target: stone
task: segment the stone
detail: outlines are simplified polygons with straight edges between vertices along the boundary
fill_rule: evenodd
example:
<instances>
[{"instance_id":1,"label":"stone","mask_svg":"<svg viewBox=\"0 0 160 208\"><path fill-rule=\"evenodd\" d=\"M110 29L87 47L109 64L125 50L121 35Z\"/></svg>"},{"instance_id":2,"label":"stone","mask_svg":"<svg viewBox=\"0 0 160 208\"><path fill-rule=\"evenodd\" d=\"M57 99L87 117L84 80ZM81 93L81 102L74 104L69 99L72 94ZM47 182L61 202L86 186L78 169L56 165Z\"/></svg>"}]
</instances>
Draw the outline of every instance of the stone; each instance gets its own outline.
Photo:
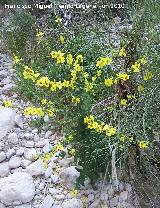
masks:
<instances>
[{"instance_id":1,"label":"stone","mask_svg":"<svg viewBox=\"0 0 160 208\"><path fill-rule=\"evenodd\" d=\"M42 208L52 208L52 206L54 202L53 198L49 195L47 195L44 199L42 204L41 207Z\"/></svg>"},{"instance_id":2,"label":"stone","mask_svg":"<svg viewBox=\"0 0 160 208\"><path fill-rule=\"evenodd\" d=\"M3 162L5 163L0 163L0 177L4 177L8 175L10 171L10 169L8 163L9 162Z\"/></svg>"},{"instance_id":3,"label":"stone","mask_svg":"<svg viewBox=\"0 0 160 208\"><path fill-rule=\"evenodd\" d=\"M14 208L32 208L30 204L24 204L22 205L17 206Z\"/></svg>"},{"instance_id":4,"label":"stone","mask_svg":"<svg viewBox=\"0 0 160 208\"><path fill-rule=\"evenodd\" d=\"M52 131L47 131L45 134L45 138L47 139L52 135Z\"/></svg>"},{"instance_id":5,"label":"stone","mask_svg":"<svg viewBox=\"0 0 160 208\"><path fill-rule=\"evenodd\" d=\"M108 198L108 194L103 192L100 197L101 200L103 201L107 201L109 197Z\"/></svg>"},{"instance_id":6,"label":"stone","mask_svg":"<svg viewBox=\"0 0 160 208\"><path fill-rule=\"evenodd\" d=\"M29 139L28 140L33 138L33 134L31 133L25 133L24 136L25 139Z\"/></svg>"},{"instance_id":7,"label":"stone","mask_svg":"<svg viewBox=\"0 0 160 208\"><path fill-rule=\"evenodd\" d=\"M48 167L46 171L45 172L45 177L46 179L50 177L51 176L53 171L51 167Z\"/></svg>"},{"instance_id":8,"label":"stone","mask_svg":"<svg viewBox=\"0 0 160 208\"><path fill-rule=\"evenodd\" d=\"M15 155L16 152L15 149L9 149L6 154L7 158L9 159L14 155Z\"/></svg>"},{"instance_id":9,"label":"stone","mask_svg":"<svg viewBox=\"0 0 160 208\"><path fill-rule=\"evenodd\" d=\"M21 161L21 165L24 169L25 168L31 164L31 161L29 160L23 160Z\"/></svg>"},{"instance_id":10,"label":"stone","mask_svg":"<svg viewBox=\"0 0 160 208\"><path fill-rule=\"evenodd\" d=\"M35 145L35 147L40 148L42 148L50 141L46 140L41 140L43 141L38 141Z\"/></svg>"},{"instance_id":11,"label":"stone","mask_svg":"<svg viewBox=\"0 0 160 208\"><path fill-rule=\"evenodd\" d=\"M9 108L6 108L1 106L0 109L0 140L4 138L9 131L16 125L21 126L20 120L21 121L22 121L21 117L18 115L17 115L15 111ZM16 117L19 117L19 121L17 121Z\"/></svg>"},{"instance_id":12,"label":"stone","mask_svg":"<svg viewBox=\"0 0 160 208\"><path fill-rule=\"evenodd\" d=\"M111 207L116 207L118 203L119 199L119 197L117 196L111 199L110 200L110 207L113 208Z\"/></svg>"},{"instance_id":13,"label":"stone","mask_svg":"<svg viewBox=\"0 0 160 208\"><path fill-rule=\"evenodd\" d=\"M18 156L22 156L24 153L24 148L22 147L20 148L16 151L16 155Z\"/></svg>"},{"instance_id":14,"label":"stone","mask_svg":"<svg viewBox=\"0 0 160 208\"><path fill-rule=\"evenodd\" d=\"M0 162L2 162L6 159L6 155L5 152L0 152Z\"/></svg>"},{"instance_id":15,"label":"stone","mask_svg":"<svg viewBox=\"0 0 160 208\"><path fill-rule=\"evenodd\" d=\"M17 168L21 166L21 158L19 157L13 156L15 157L12 157L9 161L8 165L10 166L8 167L12 169Z\"/></svg>"},{"instance_id":16,"label":"stone","mask_svg":"<svg viewBox=\"0 0 160 208\"><path fill-rule=\"evenodd\" d=\"M120 193L119 198L121 201L126 201L128 197L128 191L124 191Z\"/></svg>"},{"instance_id":17,"label":"stone","mask_svg":"<svg viewBox=\"0 0 160 208\"><path fill-rule=\"evenodd\" d=\"M88 201L90 202L94 200L94 195L93 194L89 194L88 197Z\"/></svg>"},{"instance_id":18,"label":"stone","mask_svg":"<svg viewBox=\"0 0 160 208\"><path fill-rule=\"evenodd\" d=\"M61 193L61 190L54 188L50 188L49 191L49 193L53 195Z\"/></svg>"},{"instance_id":19,"label":"stone","mask_svg":"<svg viewBox=\"0 0 160 208\"><path fill-rule=\"evenodd\" d=\"M26 151L25 149L24 155L25 159L32 161L35 161L37 155L37 151L34 149L27 149Z\"/></svg>"},{"instance_id":20,"label":"stone","mask_svg":"<svg viewBox=\"0 0 160 208\"><path fill-rule=\"evenodd\" d=\"M100 201L101 200L97 199L87 208L99 208L100 206Z\"/></svg>"},{"instance_id":21,"label":"stone","mask_svg":"<svg viewBox=\"0 0 160 208\"><path fill-rule=\"evenodd\" d=\"M7 177L0 179L0 199L2 202L3 203L7 205L11 205L12 203L16 203L17 205L22 203L26 203L30 202L33 198L35 194L35 185L34 185L32 177L29 174L20 172L17 172Z\"/></svg>"},{"instance_id":22,"label":"stone","mask_svg":"<svg viewBox=\"0 0 160 208\"><path fill-rule=\"evenodd\" d=\"M132 186L128 183L125 184L125 189L129 192L133 191L132 190Z\"/></svg>"},{"instance_id":23,"label":"stone","mask_svg":"<svg viewBox=\"0 0 160 208\"><path fill-rule=\"evenodd\" d=\"M26 141L25 146L25 147L29 148L33 148L34 146L34 141Z\"/></svg>"},{"instance_id":24,"label":"stone","mask_svg":"<svg viewBox=\"0 0 160 208\"><path fill-rule=\"evenodd\" d=\"M8 136L8 142L11 144L18 144L18 140L19 142L17 134L14 132L12 134L11 132Z\"/></svg>"},{"instance_id":25,"label":"stone","mask_svg":"<svg viewBox=\"0 0 160 208\"><path fill-rule=\"evenodd\" d=\"M45 173L45 168L43 162L44 161L38 160L28 166L26 169L26 171L32 175L33 176L38 176L46 174Z\"/></svg>"},{"instance_id":26,"label":"stone","mask_svg":"<svg viewBox=\"0 0 160 208\"><path fill-rule=\"evenodd\" d=\"M61 183L69 189L75 188L74 187L76 183L77 178L81 175L80 174L75 168L75 166L69 166L71 167L66 168L60 172L60 175Z\"/></svg>"},{"instance_id":27,"label":"stone","mask_svg":"<svg viewBox=\"0 0 160 208\"><path fill-rule=\"evenodd\" d=\"M83 204L82 204L81 200L74 198L73 199L69 199L63 202L62 204L62 208L83 208Z\"/></svg>"},{"instance_id":28,"label":"stone","mask_svg":"<svg viewBox=\"0 0 160 208\"><path fill-rule=\"evenodd\" d=\"M57 200L61 200L60 201L65 199L65 195L63 194L56 194L52 196Z\"/></svg>"},{"instance_id":29,"label":"stone","mask_svg":"<svg viewBox=\"0 0 160 208\"><path fill-rule=\"evenodd\" d=\"M2 203L0 203L0 208L6 208L6 206Z\"/></svg>"},{"instance_id":30,"label":"stone","mask_svg":"<svg viewBox=\"0 0 160 208\"><path fill-rule=\"evenodd\" d=\"M55 175L51 175L52 182L55 184L57 184L59 180L59 175L57 174L53 174Z\"/></svg>"},{"instance_id":31,"label":"stone","mask_svg":"<svg viewBox=\"0 0 160 208\"><path fill-rule=\"evenodd\" d=\"M54 169L56 168L56 163L52 161L50 163L49 161L48 167L52 167L50 168Z\"/></svg>"},{"instance_id":32,"label":"stone","mask_svg":"<svg viewBox=\"0 0 160 208\"><path fill-rule=\"evenodd\" d=\"M70 166L70 164L74 161L74 157L70 157L72 158L63 158L63 159L59 161L59 163L62 167L66 167L66 168Z\"/></svg>"},{"instance_id":33,"label":"stone","mask_svg":"<svg viewBox=\"0 0 160 208\"><path fill-rule=\"evenodd\" d=\"M46 154L50 152L52 150L53 146L50 144L48 143L50 142L46 143L46 144L43 148L43 152Z\"/></svg>"}]
</instances>

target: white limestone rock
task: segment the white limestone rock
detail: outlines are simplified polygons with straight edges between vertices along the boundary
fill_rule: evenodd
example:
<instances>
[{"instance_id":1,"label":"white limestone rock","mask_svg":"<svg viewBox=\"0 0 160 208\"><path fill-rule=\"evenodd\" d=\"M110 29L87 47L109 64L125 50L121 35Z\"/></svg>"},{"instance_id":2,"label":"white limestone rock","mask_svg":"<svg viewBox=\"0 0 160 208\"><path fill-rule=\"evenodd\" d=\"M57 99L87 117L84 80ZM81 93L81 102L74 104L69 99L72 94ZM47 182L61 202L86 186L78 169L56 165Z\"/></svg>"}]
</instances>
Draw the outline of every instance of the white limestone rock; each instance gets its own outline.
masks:
<instances>
[{"instance_id":1,"label":"white limestone rock","mask_svg":"<svg viewBox=\"0 0 160 208\"><path fill-rule=\"evenodd\" d=\"M80 174L75 168L75 166L69 166L71 167L66 168L60 172L60 175L61 183L69 189L75 188L74 187L76 183L77 178L81 175Z\"/></svg>"},{"instance_id":2,"label":"white limestone rock","mask_svg":"<svg viewBox=\"0 0 160 208\"><path fill-rule=\"evenodd\" d=\"M13 157L9 160L9 166L12 170L13 169L17 168L21 166L21 158L19 157L15 157L17 156Z\"/></svg>"},{"instance_id":3,"label":"white limestone rock","mask_svg":"<svg viewBox=\"0 0 160 208\"><path fill-rule=\"evenodd\" d=\"M62 208L83 208L83 204L82 204L81 200L75 198L67 200L62 203Z\"/></svg>"},{"instance_id":4,"label":"white limestone rock","mask_svg":"<svg viewBox=\"0 0 160 208\"><path fill-rule=\"evenodd\" d=\"M12 134L11 132L8 136L8 142L11 144L18 144L18 140L19 142L17 134L14 132Z\"/></svg>"},{"instance_id":5,"label":"white limestone rock","mask_svg":"<svg viewBox=\"0 0 160 208\"><path fill-rule=\"evenodd\" d=\"M54 202L53 198L49 195L47 195L44 199L42 204L41 207L42 208L52 208L52 206Z\"/></svg>"},{"instance_id":6,"label":"white limestone rock","mask_svg":"<svg viewBox=\"0 0 160 208\"><path fill-rule=\"evenodd\" d=\"M0 163L0 177L4 177L8 175L10 171L9 164L8 166L8 162L2 162L4 163Z\"/></svg>"},{"instance_id":7,"label":"white limestone rock","mask_svg":"<svg viewBox=\"0 0 160 208\"><path fill-rule=\"evenodd\" d=\"M16 125L17 125L22 128L23 128L23 124L22 119L20 115L17 115L15 111L9 108L6 108L1 106L0 109L0 140L4 138L7 134L7 132L8 132Z\"/></svg>"},{"instance_id":8,"label":"white limestone rock","mask_svg":"<svg viewBox=\"0 0 160 208\"><path fill-rule=\"evenodd\" d=\"M3 203L7 205L11 205L13 203L19 204L23 203L27 203L31 201L33 198L35 194L35 186L32 178L28 173L16 172L14 174L10 175L7 177L0 179L0 199L2 202Z\"/></svg>"},{"instance_id":9,"label":"white limestone rock","mask_svg":"<svg viewBox=\"0 0 160 208\"><path fill-rule=\"evenodd\" d=\"M0 152L0 162L2 162L6 159L6 155L5 152Z\"/></svg>"},{"instance_id":10,"label":"white limestone rock","mask_svg":"<svg viewBox=\"0 0 160 208\"><path fill-rule=\"evenodd\" d=\"M45 168L43 162L44 161L38 160L28 166L26 169L26 171L32 175L33 176L38 176L46 174L45 173Z\"/></svg>"}]
</instances>

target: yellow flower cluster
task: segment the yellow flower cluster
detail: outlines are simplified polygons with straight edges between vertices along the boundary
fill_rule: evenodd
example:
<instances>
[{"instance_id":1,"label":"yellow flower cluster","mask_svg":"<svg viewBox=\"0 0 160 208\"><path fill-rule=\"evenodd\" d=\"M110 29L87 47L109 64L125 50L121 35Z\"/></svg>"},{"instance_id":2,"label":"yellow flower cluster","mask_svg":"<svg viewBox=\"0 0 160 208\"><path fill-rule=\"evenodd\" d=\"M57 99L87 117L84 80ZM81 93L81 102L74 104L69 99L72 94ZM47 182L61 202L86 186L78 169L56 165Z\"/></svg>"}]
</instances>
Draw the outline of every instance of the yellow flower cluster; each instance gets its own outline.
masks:
<instances>
[{"instance_id":1,"label":"yellow flower cluster","mask_svg":"<svg viewBox=\"0 0 160 208\"><path fill-rule=\"evenodd\" d=\"M127 100L125 99L121 99L121 104L122 106L126 106L127 102Z\"/></svg>"},{"instance_id":2,"label":"yellow flower cluster","mask_svg":"<svg viewBox=\"0 0 160 208\"><path fill-rule=\"evenodd\" d=\"M100 57L100 60L97 61L96 66L97 67L102 68L106 66L106 65L110 65L112 61L112 58L108 57Z\"/></svg>"},{"instance_id":3,"label":"yellow flower cluster","mask_svg":"<svg viewBox=\"0 0 160 208\"><path fill-rule=\"evenodd\" d=\"M62 65L65 61L64 53L63 53L60 51L52 51L50 54L52 58L57 60L57 64L61 64L62 62Z\"/></svg>"},{"instance_id":4,"label":"yellow flower cluster","mask_svg":"<svg viewBox=\"0 0 160 208\"><path fill-rule=\"evenodd\" d=\"M149 146L149 142L147 141L139 141L138 144L141 150L142 149L147 149Z\"/></svg>"},{"instance_id":5,"label":"yellow flower cluster","mask_svg":"<svg viewBox=\"0 0 160 208\"><path fill-rule=\"evenodd\" d=\"M59 40L60 43L63 44L64 44L65 39L63 35L60 35Z\"/></svg>"},{"instance_id":6,"label":"yellow flower cluster","mask_svg":"<svg viewBox=\"0 0 160 208\"><path fill-rule=\"evenodd\" d=\"M145 80L143 81L146 81L152 78L153 77L153 73L151 72L147 72L143 79Z\"/></svg>"},{"instance_id":7,"label":"yellow flower cluster","mask_svg":"<svg viewBox=\"0 0 160 208\"><path fill-rule=\"evenodd\" d=\"M78 97L72 96L72 102L76 104L80 103L80 98Z\"/></svg>"},{"instance_id":8,"label":"yellow flower cluster","mask_svg":"<svg viewBox=\"0 0 160 208\"><path fill-rule=\"evenodd\" d=\"M118 73L117 76L118 79L125 80L123 81L129 80L130 77L131 76L125 73Z\"/></svg>"},{"instance_id":9,"label":"yellow flower cluster","mask_svg":"<svg viewBox=\"0 0 160 208\"><path fill-rule=\"evenodd\" d=\"M107 124L102 123L100 124L97 122L95 120L93 115L91 115L89 116L84 118L84 123L86 123L89 129L93 129L100 133L104 133L108 136L110 137L116 134L116 128Z\"/></svg>"},{"instance_id":10,"label":"yellow flower cluster","mask_svg":"<svg viewBox=\"0 0 160 208\"><path fill-rule=\"evenodd\" d=\"M42 108L31 107L27 107L24 111L24 115L28 115L26 116L31 115L36 115L42 117L44 116L44 113Z\"/></svg>"},{"instance_id":11,"label":"yellow flower cluster","mask_svg":"<svg viewBox=\"0 0 160 208\"><path fill-rule=\"evenodd\" d=\"M16 55L13 53L13 62L14 64L18 64L22 59L21 59Z\"/></svg>"},{"instance_id":12,"label":"yellow flower cluster","mask_svg":"<svg viewBox=\"0 0 160 208\"><path fill-rule=\"evenodd\" d=\"M48 77L42 77L36 81L36 85L41 87L45 87L49 88L50 84L50 81Z\"/></svg>"},{"instance_id":13,"label":"yellow flower cluster","mask_svg":"<svg viewBox=\"0 0 160 208\"><path fill-rule=\"evenodd\" d=\"M119 52L119 56L122 57L126 57L126 50L123 48L121 48Z\"/></svg>"},{"instance_id":14,"label":"yellow flower cluster","mask_svg":"<svg viewBox=\"0 0 160 208\"><path fill-rule=\"evenodd\" d=\"M132 65L133 71L133 72L137 73L140 72L140 63L136 62Z\"/></svg>"},{"instance_id":15,"label":"yellow flower cluster","mask_svg":"<svg viewBox=\"0 0 160 208\"><path fill-rule=\"evenodd\" d=\"M58 16L56 16L55 22L59 24L63 23L62 22L62 18L61 18Z\"/></svg>"},{"instance_id":16,"label":"yellow flower cluster","mask_svg":"<svg viewBox=\"0 0 160 208\"><path fill-rule=\"evenodd\" d=\"M70 190L70 194L73 198L77 197L78 193L78 190L74 189L71 191Z\"/></svg>"},{"instance_id":17,"label":"yellow flower cluster","mask_svg":"<svg viewBox=\"0 0 160 208\"><path fill-rule=\"evenodd\" d=\"M24 79L30 79L34 82L35 82L37 78L38 78L40 74L39 73L35 73L32 69L27 66L25 66L24 69L23 73Z\"/></svg>"},{"instance_id":18,"label":"yellow flower cluster","mask_svg":"<svg viewBox=\"0 0 160 208\"><path fill-rule=\"evenodd\" d=\"M3 102L5 108L6 107L7 108L12 107L12 100L7 100Z\"/></svg>"},{"instance_id":19,"label":"yellow flower cluster","mask_svg":"<svg viewBox=\"0 0 160 208\"><path fill-rule=\"evenodd\" d=\"M108 88L109 87L113 85L113 79L112 78L109 78L105 79L105 84Z\"/></svg>"}]
</instances>

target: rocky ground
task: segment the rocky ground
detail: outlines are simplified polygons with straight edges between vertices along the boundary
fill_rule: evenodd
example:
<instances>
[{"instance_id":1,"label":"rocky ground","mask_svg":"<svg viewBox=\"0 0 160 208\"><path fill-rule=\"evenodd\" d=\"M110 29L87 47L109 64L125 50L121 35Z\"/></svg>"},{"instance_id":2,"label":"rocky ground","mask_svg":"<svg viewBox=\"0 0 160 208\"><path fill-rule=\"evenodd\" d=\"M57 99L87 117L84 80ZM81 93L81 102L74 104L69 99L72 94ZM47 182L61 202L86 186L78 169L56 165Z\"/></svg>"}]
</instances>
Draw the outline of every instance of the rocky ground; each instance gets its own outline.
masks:
<instances>
[{"instance_id":1,"label":"rocky ground","mask_svg":"<svg viewBox=\"0 0 160 208\"><path fill-rule=\"evenodd\" d=\"M111 183L106 183L103 190L100 192L102 184L101 182L97 183L97 190L94 190L87 179L77 194L74 190L76 180L79 176L79 172L75 168L73 155L72 157L67 153L63 159L56 157L57 152L49 160L46 168L42 159L36 159L43 155L49 153L58 142L60 138L49 126L47 118L40 132L37 128L31 128L29 125L30 118L23 115L23 109L31 104L22 100L18 94L14 91L16 75L12 65L12 62L6 54L0 54L0 134L0 208L8 207L9 208L81 208L85 207L90 208L96 208L100 207L107 208L109 207L114 208L134 208L133 203L133 194L131 185L127 183L119 182L119 192L114 188ZM3 101L10 99L14 103L12 108L3 108Z\"/></svg>"}]
</instances>

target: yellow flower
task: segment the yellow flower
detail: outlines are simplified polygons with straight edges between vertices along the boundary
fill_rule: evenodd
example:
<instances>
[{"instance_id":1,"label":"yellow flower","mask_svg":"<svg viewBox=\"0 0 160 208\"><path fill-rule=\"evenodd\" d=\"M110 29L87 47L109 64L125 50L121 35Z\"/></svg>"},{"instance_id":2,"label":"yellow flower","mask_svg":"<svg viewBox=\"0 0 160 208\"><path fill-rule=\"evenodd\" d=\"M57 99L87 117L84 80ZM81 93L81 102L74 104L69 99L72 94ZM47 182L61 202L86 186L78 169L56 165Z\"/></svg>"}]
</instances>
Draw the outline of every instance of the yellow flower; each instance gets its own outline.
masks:
<instances>
[{"instance_id":1,"label":"yellow flower","mask_svg":"<svg viewBox=\"0 0 160 208\"><path fill-rule=\"evenodd\" d=\"M74 156L75 154L75 149L73 148L69 150L69 153Z\"/></svg>"},{"instance_id":2,"label":"yellow flower","mask_svg":"<svg viewBox=\"0 0 160 208\"><path fill-rule=\"evenodd\" d=\"M63 55L59 56L57 58L57 64L63 63L62 64L65 62L65 59Z\"/></svg>"},{"instance_id":3,"label":"yellow flower","mask_svg":"<svg viewBox=\"0 0 160 208\"><path fill-rule=\"evenodd\" d=\"M21 59L13 53L13 63L15 64L19 63L22 59Z\"/></svg>"},{"instance_id":4,"label":"yellow flower","mask_svg":"<svg viewBox=\"0 0 160 208\"><path fill-rule=\"evenodd\" d=\"M117 78L125 81L128 80L129 80L130 75L129 75L125 73L119 73L118 75L117 73Z\"/></svg>"},{"instance_id":5,"label":"yellow flower","mask_svg":"<svg viewBox=\"0 0 160 208\"><path fill-rule=\"evenodd\" d=\"M102 73L102 70L98 70L96 74L97 77L100 77Z\"/></svg>"},{"instance_id":6,"label":"yellow flower","mask_svg":"<svg viewBox=\"0 0 160 208\"><path fill-rule=\"evenodd\" d=\"M121 105L126 106L127 102L127 100L125 99L121 99Z\"/></svg>"},{"instance_id":7,"label":"yellow flower","mask_svg":"<svg viewBox=\"0 0 160 208\"><path fill-rule=\"evenodd\" d=\"M44 105L48 102L47 101L46 99L42 99L41 101L42 105Z\"/></svg>"},{"instance_id":8,"label":"yellow flower","mask_svg":"<svg viewBox=\"0 0 160 208\"><path fill-rule=\"evenodd\" d=\"M63 23L62 22L62 18L61 18L58 16L56 16L55 22L59 24Z\"/></svg>"},{"instance_id":9,"label":"yellow flower","mask_svg":"<svg viewBox=\"0 0 160 208\"><path fill-rule=\"evenodd\" d=\"M38 108L34 110L36 110L36 115L40 116L40 117L44 116L44 112L43 112L42 108Z\"/></svg>"},{"instance_id":10,"label":"yellow flower","mask_svg":"<svg viewBox=\"0 0 160 208\"><path fill-rule=\"evenodd\" d=\"M59 151L63 150L64 148L62 144L58 144L57 146L56 144L55 150L56 152Z\"/></svg>"},{"instance_id":11,"label":"yellow flower","mask_svg":"<svg viewBox=\"0 0 160 208\"><path fill-rule=\"evenodd\" d=\"M32 107L27 107L24 111L24 115L28 116L29 115L33 115L33 114L35 111L36 110Z\"/></svg>"},{"instance_id":12,"label":"yellow flower","mask_svg":"<svg viewBox=\"0 0 160 208\"><path fill-rule=\"evenodd\" d=\"M136 62L132 65L133 71L133 72L138 73L140 70L140 63Z\"/></svg>"},{"instance_id":13,"label":"yellow flower","mask_svg":"<svg viewBox=\"0 0 160 208\"><path fill-rule=\"evenodd\" d=\"M4 101L4 107L8 108L11 107L12 107L12 101L10 100L6 100L8 101Z\"/></svg>"},{"instance_id":14,"label":"yellow flower","mask_svg":"<svg viewBox=\"0 0 160 208\"><path fill-rule=\"evenodd\" d=\"M72 54L68 54L66 58L68 64L71 65L73 64L73 59Z\"/></svg>"},{"instance_id":15,"label":"yellow flower","mask_svg":"<svg viewBox=\"0 0 160 208\"><path fill-rule=\"evenodd\" d=\"M69 81L65 80L64 80L62 84L64 88L65 87L69 87Z\"/></svg>"},{"instance_id":16,"label":"yellow flower","mask_svg":"<svg viewBox=\"0 0 160 208\"><path fill-rule=\"evenodd\" d=\"M143 81L146 81L152 78L153 77L153 73L151 72L147 72L143 79L145 80Z\"/></svg>"},{"instance_id":17,"label":"yellow flower","mask_svg":"<svg viewBox=\"0 0 160 208\"><path fill-rule=\"evenodd\" d=\"M110 65L112 61L112 58L108 57L100 57L100 60L97 61L96 66L97 67L102 68L106 65Z\"/></svg>"},{"instance_id":18,"label":"yellow flower","mask_svg":"<svg viewBox=\"0 0 160 208\"><path fill-rule=\"evenodd\" d=\"M148 142L144 141L139 141L138 144L141 149L147 149L149 145L149 142L147 141Z\"/></svg>"},{"instance_id":19,"label":"yellow flower","mask_svg":"<svg viewBox=\"0 0 160 208\"><path fill-rule=\"evenodd\" d=\"M40 37L44 36L44 33L42 32L38 32L36 35L36 37Z\"/></svg>"},{"instance_id":20,"label":"yellow flower","mask_svg":"<svg viewBox=\"0 0 160 208\"><path fill-rule=\"evenodd\" d=\"M138 91L141 92L145 89L144 88L143 85L138 85Z\"/></svg>"},{"instance_id":21,"label":"yellow flower","mask_svg":"<svg viewBox=\"0 0 160 208\"><path fill-rule=\"evenodd\" d=\"M140 60L141 64L146 64L148 62L145 56L141 57Z\"/></svg>"},{"instance_id":22,"label":"yellow flower","mask_svg":"<svg viewBox=\"0 0 160 208\"><path fill-rule=\"evenodd\" d=\"M124 142L126 138L126 137L127 136L123 135L118 139L122 142Z\"/></svg>"},{"instance_id":23,"label":"yellow flower","mask_svg":"<svg viewBox=\"0 0 160 208\"><path fill-rule=\"evenodd\" d=\"M51 55L52 58L57 58L57 54L58 55L56 51L51 51L50 55Z\"/></svg>"},{"instance_id":24,"label":"yellow flower","mask_svg":"<svg viewBox=\"0 0 160 208\"><path fill-rule=\"evenodd\" d=\"M85 72L84 71L83 75L85 79L89 77L89 73Z\"/></svg>"},{"instance_id":25,"label":"yellow flower","mask_svg":"<svg viewBox=\"0 0 160 208\"><path fill-rule=\"evenodd\" d=\"M86 81L85 82L85 91L88 92L93 90L93 85L94 87L93 83Z\"/></svg>"},{"instance_id":26,"label":"yellow flower","mask_svg":"<svg viewBox=\"0 0 160 208\"><path fill-rule=\"evenodd\" d=\"M108 131L106 131L106 135L110 137L116 134L116 128L114 127L110 127Z\"/></svg>"},{"instance_id":27,"label":"yellow flower","mask_svg":"<svg viewBox=\"0 0 160 208\"><path fill-rule=\"evenodd\" d=\"M55 92L57 89L57 85L55 81L54 82L52 81L50 82L51 86L50 90L53 92Z\"/></svg>"},{"instance_id":28,"label":"yellow flower","mask_svg":"<svg viewBox=\"0 0 160 208\"><path fill-rule=\"evenodd\" d=\"M73 65L74 67L75 72L80 72L82 68L81 67L79 64L75 64Z\"/></svg>"},{"instance_id":29,"label":"yellow flower","mask_svg":"<svg viewBox=\"0 0 160 208\"><path fill-rule=\"evenodd\" d=\"M80 54L76 56L76 60L75 63L76 65L79 61L80 63L83 62L83 56Z\"/></svg>"},{"instance_id":30,"label":"yellow flower","mask_svg":"<svg viewBox=\"0 0 160 208\"><path fill-rule=\"evenodd\" d=\"M73 96L72 97L72 102L77 104L80 103L80 98Z\"/></svg>"},{"instance_id":31,"label":"yellow flower","mask_svg":"<svg viewBox=\"0 0 160 208\"><path fill-rule=\"evenodd\" d=\"M56 85L58 89L62 89L63 85L64 84L60 81L56 82Z\"/></svg>"},{"instance_id":32,"label":"yellow flower","mask_svg":"<svg viewBox=\"0 0 160 208\"><path fill-rule=\"evenodd\" d=\"M74 189L71 191L70 190L70 195L74 198L75 196L76 198L78 194L78 190Z\"/></svg>"},{"instance_id":33,"label":"yellow flower","mask_svg":"<svg viewBox=\"0 0 160 208\"><path fill-rule=\"evenodd\" d=\"M109 87L113 85L113 79L112 78L109 78L105 79L105 84L108 88Z\"/></svg>"},{"instance_id":34,"label":"yellow flower","mask_svg":"<svg viewBox=\"0 0 160 208\"><path fill-rule=\"evenodd\" d=\"M64 36L60 35L59 40L61 44L64 44L64 40L65 40Z\"/></svg>"},{"instance_id":35,"label":"yellow flower","mask_svg":"<svg viewBox=\"0 0 160 208\"><path fill-rule=\"evenodd\" d=\"M36 85L39 85L37 86L43 87L43 86L48 88L50 85L50 79L49 81L48 77L41 77L38 81L37 79Z\"/></svg>"},{"instance_id":36,"label":"yellow flower","mask_svg":"<svg viewBox=\"0 0 160 208\"><path fill-rule=\"evenodd\" d=\"M126 50L123 48L121 48L119 52L119 56L122 57L122 56L126 57Z\"/></svg>"},{"instance_id":37,"label":"yellow flower","mask_svg":"<svg viewBox=\"0 0 160 208\"><path fill-rule=\"evenodd\" d=\"M72 142L73 138L73 137L74 136L70 135L65 139L69 142Z\"/></svg>"},{"instance_id":38,"label":"yellow flower","mask_svg":"<svg viewBox=\"0 0 160 208\"><path fill-rule=\"evenodd\" d=\"M53 116L55 111L52 109L47 109L48 116L52 117Z\"/></svg>"}]
</instances>

